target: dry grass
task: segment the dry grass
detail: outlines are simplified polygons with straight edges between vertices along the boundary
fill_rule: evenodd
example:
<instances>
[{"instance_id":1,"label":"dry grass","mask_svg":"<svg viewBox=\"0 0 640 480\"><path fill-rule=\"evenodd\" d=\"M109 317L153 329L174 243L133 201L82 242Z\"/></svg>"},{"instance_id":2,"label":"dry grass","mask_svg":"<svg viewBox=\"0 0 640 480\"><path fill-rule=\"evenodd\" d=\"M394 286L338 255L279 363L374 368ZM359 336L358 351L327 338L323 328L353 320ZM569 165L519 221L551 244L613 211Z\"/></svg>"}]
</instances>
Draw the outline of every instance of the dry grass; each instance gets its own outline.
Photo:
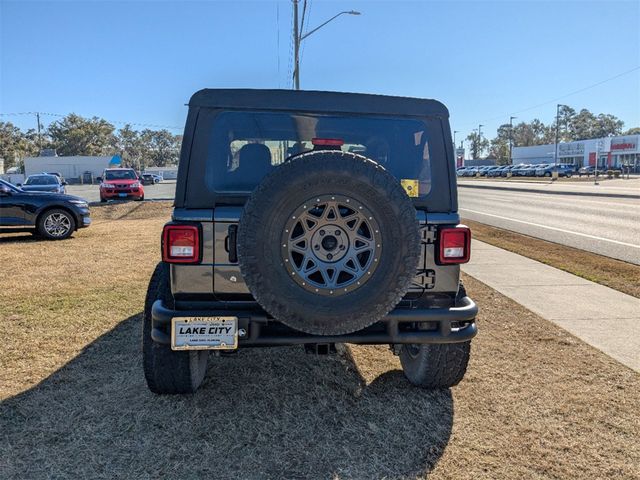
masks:
<instances>
[{"instance_id":1,"label":"dry grass","mask_svg":"<svg viewBox=\"0 0 640 480\"><path fill-rule=\"evenodd\" d=\"M409 386L399 370L399 361L384 347L348 347L335 357L305 357L300 347L243 351L234 357L212 358L207 380L197 395L161 398L148 392L143 379L140 358L140 312L147 280L157 259L160 227L169 214L167 206L129 204L95 209L96 224L65 242L36 242L27 237L0 242L3 261L22 266L0 281L0 319L5 330L0 358L0 478L420 478L430 473L435 478L640 478L640 422L636 407L640 404L640 376L475 280L466 277L467 291L481 303L480 328L467 378L455 389L428 393Z\"/></svg>"},{"instance_id":2,"label":"dry grass","mask_svg":"<svg viewBox=\"0 0 640 480\"><path fill-rule=\"evenodd\" d=\"M589 280L609 287L640 299L640 266L582 250L551 242L465 219L462 221L471 228L474 238L498 247L524 256Z\"/></svg>"}]
</instances>

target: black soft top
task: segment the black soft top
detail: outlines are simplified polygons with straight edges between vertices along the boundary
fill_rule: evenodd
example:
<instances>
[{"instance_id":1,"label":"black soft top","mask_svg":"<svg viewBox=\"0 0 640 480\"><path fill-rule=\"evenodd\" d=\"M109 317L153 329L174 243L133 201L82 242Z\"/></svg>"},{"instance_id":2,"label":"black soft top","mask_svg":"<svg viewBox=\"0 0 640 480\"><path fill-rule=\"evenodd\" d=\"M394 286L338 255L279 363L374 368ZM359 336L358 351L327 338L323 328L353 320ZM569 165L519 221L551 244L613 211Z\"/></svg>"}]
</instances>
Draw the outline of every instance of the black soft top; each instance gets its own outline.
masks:
<instances>
[{"instance_id":1,"label":"black soft top","mask_svg":"<svg viewBox=\"0 0 640 480\"><path fill-rule=\"evenodd\" d=\"M189 102L189 107L196 107L232 109L303 111L310 112L343 113L374 114L412 116L436 116L444 118L449 118L449 112L443 104L436 100L415 98L368 94L318 91L271 89L204 89L194 93Z\"/></svg>"}]
</instances>

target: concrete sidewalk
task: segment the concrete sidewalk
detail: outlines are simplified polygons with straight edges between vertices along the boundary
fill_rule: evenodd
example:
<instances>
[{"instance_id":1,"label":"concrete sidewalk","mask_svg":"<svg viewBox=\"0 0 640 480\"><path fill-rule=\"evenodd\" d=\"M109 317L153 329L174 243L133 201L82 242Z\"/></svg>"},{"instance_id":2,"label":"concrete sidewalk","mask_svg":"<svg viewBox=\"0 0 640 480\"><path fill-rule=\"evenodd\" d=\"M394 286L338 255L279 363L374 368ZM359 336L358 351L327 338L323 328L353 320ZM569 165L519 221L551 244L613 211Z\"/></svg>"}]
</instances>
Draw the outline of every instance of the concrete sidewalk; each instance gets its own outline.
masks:
<instances>
[{"instance_id":1,"label":"concrete sidewalk","mask_svg":"<svg viewBox=\"0 0 640 480\"><path fill-rule=\"evenodd\" d=\"M544 318L556 324L634 370L640 372L640 299L636 298L524 257L473 239L471 263L463 265L463 271Z\"/></svg>"},{"instance_id":2,"label":"concrete sidewalk","mask_svg":"<svg viewBox=\"0 0 640 480\"><path fill-rule=\"evenodd\" d=\"M599 184L595 185L591 182L560 182L511 179L507 180L462 179L458 178L458 186L464 188L503 190L513 190L526 192L565 195L573 195L640 199L640 179L631 179L601 180Z\"/></svg>"}]
</instances>

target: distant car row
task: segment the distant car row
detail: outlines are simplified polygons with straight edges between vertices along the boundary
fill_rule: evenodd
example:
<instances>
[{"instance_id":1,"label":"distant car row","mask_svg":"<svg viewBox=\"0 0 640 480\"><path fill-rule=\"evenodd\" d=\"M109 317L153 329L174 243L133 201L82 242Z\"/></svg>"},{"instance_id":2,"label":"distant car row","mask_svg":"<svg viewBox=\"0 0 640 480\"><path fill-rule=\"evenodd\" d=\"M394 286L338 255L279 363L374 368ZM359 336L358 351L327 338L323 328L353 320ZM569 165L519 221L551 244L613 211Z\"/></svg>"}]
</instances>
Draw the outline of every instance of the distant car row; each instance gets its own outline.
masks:
<instances>
[{"instance_id":1,"label":"distant car row","mask_svg":"<svg viewBox=\"0 0 640 480\"><path fill-rule=\"evenodd\" d=\"M569 178L577 172L577 167L572 164L521 164L517 165L495 166L465 167L458 167L457 172L457 176L462 177L473 177L477 176L486 177L508 177L510 172L511 176L522 177L551 177L554 171L558 171L558 176Z\"/></svg>"}]
</instances>

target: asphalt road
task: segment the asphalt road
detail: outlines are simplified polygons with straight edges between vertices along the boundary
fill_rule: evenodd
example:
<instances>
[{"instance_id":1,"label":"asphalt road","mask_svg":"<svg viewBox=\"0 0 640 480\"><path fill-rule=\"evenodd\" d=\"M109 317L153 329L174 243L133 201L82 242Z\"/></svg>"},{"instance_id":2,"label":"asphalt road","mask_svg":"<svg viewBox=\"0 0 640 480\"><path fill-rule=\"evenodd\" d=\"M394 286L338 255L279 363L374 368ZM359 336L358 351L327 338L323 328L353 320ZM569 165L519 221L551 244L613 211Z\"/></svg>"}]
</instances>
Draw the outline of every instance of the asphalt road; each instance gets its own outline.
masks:
<instances>
[{"instance_id":1,"label":"asphalt road","mask_svg":"<svg viewBox=\"0 0 640 480\"><path fill-rule=\"evenodd\" d=\"M161 183L153 185L144 185L145 195L145 200L174 200L176 181L165 181ZM99 189L98 185L69 185L67 188L67 193L81 197L91 203L98 202L100 201L99 194Z\"/></svg>"},{"instance_id":2,"label":"asphalt road","mask_svg":"<svg viewBox=\"0 0 640 480\"><path fill-rule=\"evenodd\" d=\"M640 200L632 198L617 198L554 194L460 187L459 192L459 209L461 217L550 241L578 248L640 265Z\"/></svg>"}]
</instances>

